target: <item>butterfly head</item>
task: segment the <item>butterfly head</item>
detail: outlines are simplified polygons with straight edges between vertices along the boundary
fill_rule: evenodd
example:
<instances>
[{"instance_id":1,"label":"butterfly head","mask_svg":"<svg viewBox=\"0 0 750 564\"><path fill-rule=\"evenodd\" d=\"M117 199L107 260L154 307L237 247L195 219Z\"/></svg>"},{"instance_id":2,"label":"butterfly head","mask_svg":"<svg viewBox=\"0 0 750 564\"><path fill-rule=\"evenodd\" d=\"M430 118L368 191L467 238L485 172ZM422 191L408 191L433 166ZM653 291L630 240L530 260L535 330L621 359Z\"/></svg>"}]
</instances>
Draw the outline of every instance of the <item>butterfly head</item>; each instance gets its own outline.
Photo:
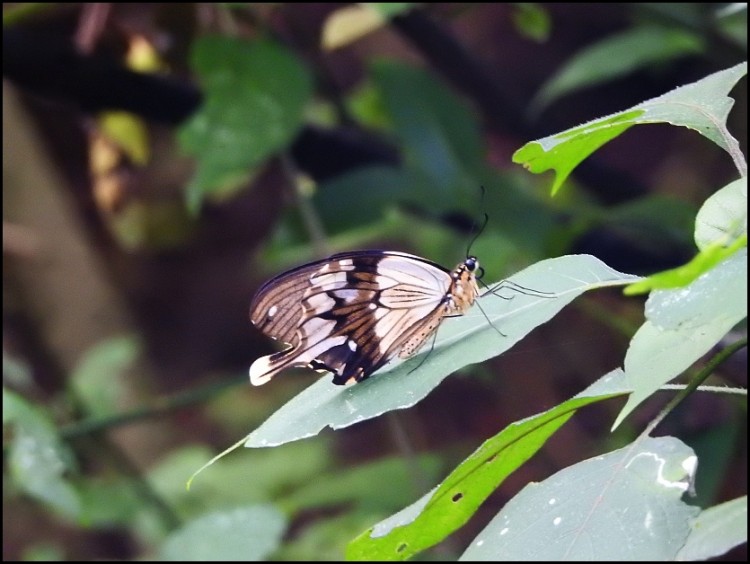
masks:
<instances>
[{"instance_id":1,"label":"butterfly head","mask_svg":"<svg viewBox=\"0 0 750 564\"><path fill-rule=\"evenodd\" d=\"M467 256L467 258L454 270L453 275L454 280L458 280L467 274L477 279L481 279L484 275L485 271L480 265L480 264L476 256Z\"/></svg>"}]
</instances>

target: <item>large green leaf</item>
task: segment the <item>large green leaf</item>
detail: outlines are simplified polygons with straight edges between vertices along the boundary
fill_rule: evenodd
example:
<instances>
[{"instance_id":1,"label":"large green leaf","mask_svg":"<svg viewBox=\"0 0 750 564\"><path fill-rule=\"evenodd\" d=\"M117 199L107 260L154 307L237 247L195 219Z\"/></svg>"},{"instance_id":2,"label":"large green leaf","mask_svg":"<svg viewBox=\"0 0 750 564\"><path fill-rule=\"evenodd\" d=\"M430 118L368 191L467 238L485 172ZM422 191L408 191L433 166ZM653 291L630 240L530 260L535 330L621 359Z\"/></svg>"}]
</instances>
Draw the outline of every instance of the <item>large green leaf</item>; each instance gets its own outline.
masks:
<instances>
[{"instance_id":1,"label":"large green leaf","mask_svg":"<svg viewBox=\"0 0 750 564\"><path fill-rule=\"evenodd\" d=\"M42 502L58 513L70 518L80 517L81 501L77 491L64 475L73 467L73 456L69 449L59 438L54 424L44 412L15 393L3 388L3 426L11 425L13 431L8 448L8 465L12 483L29 495Z\"/></svg>"},{"instance_id":2,"label":"large green leaf","mask_svg":"<svg viewBox=\"0 0 750 564\"><path fill-rule=\"evenodd\" d=\"M269 505L255 505L207 514L188 523L167 538L160 552L161 559L171 561L256 561L265 560L270 553L277 549L286 528L286 519L277 509Z\"/></svg>"},{"instance_id":3,"label":"large green leaf","mask_svg":"<svg viewBox=\"0 0 750 564\"><path fill-rule=\"evenodd\" d=\"M622 372L618 370L605 376L580 394L548 411L511 424L498 434L487 441L461 464L438 486L413 504L367 531L350 543L346 553L349 560L404 560L439 542L466 522L475 512L481 503L514 471L534 454L556 430L560 428L576 411L585 405L627 393Z\"/></svg>"},{"instance_id":4,"label":"large green leaf","mask_svg":"<svg viewBox=\"0 0 750 564\"><path fill-rule=\"evenodd\" d=\"M626 447L579 463L564 469L540 483L531 483L515 496L472 542L460 560L524 561L529 560L561 561L566 560L594 561L673 560L690 533L690 521L700 510L681 501L682 495L692 487L697 460L691 449L674 437L645 437Z\"/></svg>"},{"instance_id":5,"label":"large green leaf","mask_svg":"<svg viewBox=\"0 0 750 564\"><path fill-rule=\"evenodd\" d=\"M624 361L624 369L634 390L615 422L615 428L638 405L662 386L680 374L708 351L739 322L747 316L747 250L743 249L703 275L686 287L672 290L657 290L651 293L646 305L647 320L632 339Z\"/></svg>"},{"instance_id":6,"label":"large green leaf","mask_svg":"<svg viewBox=\"0 0 750 564\"><path fill-rule=\"evenodd\" d=\"M480 156L484 153L482 138L476 117L470 108L426 71L411 67L382 61L373 66L373 78L381 90L384 104L404 151L404 166L411 171L415 185L410 188L410 192L421 205L436 211L455 208L458 194L469 195L474 206L478 197L478 183L473 175L484 167Z\"/></svg>"},{"instance_id":7,"label":"large green leaf","mask_svg":"<svg viewBox=\"0 0 750 564\"><path fill-rule=\"evenodd\" d=\"M704 510L691 521L691 530L685 545L677 555L677 560L693 561L698 560L704 560L721 555L734 547L747 542L748 530L748 521L747 516L748 508L747 495Z\"/></svg>"},{"instance_id":8,"label":"large green leaf","mask_svg":"<svg viewBox=\"0 0 750 564\"><path fill-rule=\"evenodd\" d=\"M380 373L357 385L348 387L331 385L330 376L323 377L287 403L247 437L246 447L269 447L316 435L326 426L337 429L378 416L388 411L410 407L422 399L451 373L470 364L481 362L504 352L537 326L547 321L580 294L595 288L626 284L638 278L617 272L590 255L571 255L536 263L508 279L526 288L552 294L546 297L506 292L508 300L487 292L467 314L461 317L446 319L439 329L433 348L426 346L422 353L404 362L395 360Z\"/></svg>"},{"instance_id":9,"label":"large green leaf","mask_svg":"<svg viewBox=\"0 0 750 564\"><path fill-rule=\"evenodd\" d=\"M204 105L182 129L179 136L182 147L197 159L197 170L187 189L189 204L195 209L205 195L235 187L248 179L253 168L291 142L301 125L305 106L312 94L312 81L307 69L293 54L278 44L268 41L247 42L223 37L207 37L196 41L192 55L192 66L200 76L204 91Z\"/></svg>"},{"instance_id":10,"label":"large green leaf","mask_svg":"<svg viewBox=\"0 0 750 564\"><path fill-rule=\"evenodd\" d=\"M533 112L539 112L555 100L576 90L612 80L639 69L700 51L703 47L701 39L696 35L688 33L682 29L675 29L653 26L642 26L609 36L577 53L543 85L532 103Z\"/></svg>"},{"instance_id":11,"label":"large green leaf","mask_svg":"<svg viewBox=\"0 0 750 564\"><path fill-rule=\"evenodd\" d=\"M702 206L696 217L694 239L700 251L689 263L676 268L654 274L643 280L632 285L624 290L627 295L642 293L655 289L679 288L687 285L742 248L747 246L747 179L745 177L735 181L713 194Z\"/></svg>"},{"instance_id":12,"label":"large green leaf","mask_svg":"<svg viewBox=\"0 0 750 564\"><path fill-rule=\"evenodd\" d=\"M539 173L552 169L556 171L552 192L556 192L576 166L593 152L634 125L652 123L668 123L693 129L723 148L732 156L741 175L746 175L746 166L737 141L726 128L726 119L735 101L727 94L747 71L747 63L743 63L711 75L694 83L677 88L663 95L644 102L624 111L598 119L557 134L528 143L514 153L513 162L521 164L532 172Z\"/></svg>"},{"instance_id":13,"label":"large green leaf","mask_svg":"<svg viewBox=\"0 0 750 564\"><path fill-rule=\"evenodd\" d=\"M695 223L695 241L698 248L702 250L717 242L727 245L747 232L747 177L743 177L727 185L716 192L706 200L697 215Z\"/></svg>"}]
</instances>

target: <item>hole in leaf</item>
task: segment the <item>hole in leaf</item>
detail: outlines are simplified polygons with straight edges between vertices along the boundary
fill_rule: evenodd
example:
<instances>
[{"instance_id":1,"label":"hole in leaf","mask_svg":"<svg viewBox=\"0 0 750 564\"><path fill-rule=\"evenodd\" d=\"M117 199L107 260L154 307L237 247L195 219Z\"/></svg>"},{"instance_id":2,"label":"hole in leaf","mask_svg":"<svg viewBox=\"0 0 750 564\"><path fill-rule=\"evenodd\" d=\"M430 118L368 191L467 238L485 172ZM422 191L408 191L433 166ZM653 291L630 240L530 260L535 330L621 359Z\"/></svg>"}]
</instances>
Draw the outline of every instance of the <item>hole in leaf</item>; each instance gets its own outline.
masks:
<instances>
[{"instance_id":1,"label":"hole in leaf","mask_svg":"<svg viewBox=\"0 0 750 564\"><path fill-rule=\"evenodd\" d=\"M403 552L408 546L408 544L406 543L401 543L397 548L397 552Z\"/></svg>"},{"instance_id":2,"label":"hole in leaf","mask_svg":"<svg viewBox=\"0 0 750 564\"><path fill-rule=\"evenodd\" d=\"M452 502L456 502L463 498L463 494L459 492L460 493L456 493L452 498Z\"/></svg>"}]
</instances>

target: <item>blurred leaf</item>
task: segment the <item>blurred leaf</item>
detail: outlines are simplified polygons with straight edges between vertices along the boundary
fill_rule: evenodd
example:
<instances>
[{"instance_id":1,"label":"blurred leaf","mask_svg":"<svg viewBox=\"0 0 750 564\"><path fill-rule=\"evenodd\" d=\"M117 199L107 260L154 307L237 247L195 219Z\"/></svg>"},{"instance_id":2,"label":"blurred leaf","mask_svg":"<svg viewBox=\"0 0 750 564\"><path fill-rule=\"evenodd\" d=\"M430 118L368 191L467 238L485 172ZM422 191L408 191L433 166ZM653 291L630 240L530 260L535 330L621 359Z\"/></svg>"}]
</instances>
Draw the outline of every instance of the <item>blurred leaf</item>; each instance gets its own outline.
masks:
<instances>
[{"instance_id":1,"label":"blurred leaf","mask_svg":"<svg viewBox=\"0 0 750 564\"><path fill-rule=\"evenodd\" d=\"M168 70L166 63L160 58L159 50L152 41L143 35L133 34L128 36L128 50L126 54L126 63L128 67L133 70L145 73L155 73Z\"/></svg>"},{"instance_id":2,"label":"blurred leaf","mask_svg":"<svg viewBox=\"0 0 750 564\"><path fill-rule=\"evenodd\" d=\"M655 194L626 202L603 210L599 222L615 230L619 233L624 233L640 239L650 246L664 246L670 241L680 245L692 246L692 232L694 228L697 209L693 204L676 198Z\"/></svg>"},{"instance_id":3,"label":"blurred leaf","mask_svg":"<svg viewBox=\"0 0 750 564\"><path fill-rule=\"evenodd\" d=\"M319 185L313 198L313 203L327 233L336 233L360 227L366 224L382 220L387 210L408 198L411 185L408 173L401 169L383 166L369 166L355 169L324 182Z\"/></svg>"},{"instance_id":4,"label":"blurred leaf","mask_svg":"<svg viewBox=\"0 0 750 564\"><path fill-rule=\"evenodd\" d=\"M512 18L515 26L525 37L532 39L540 43L547 41L549 37L551 25L549 14L543 7L536 3L515 3L513 6Z\"/></svg>"},{"instance_id":5,"label":"blurred leaf","mask_svg":"<svg viewBox=\"0 0 750 564\"><path fill-rule=\"evenodd\" d=\"M576 54L544 84L530 105L530 111L538 114L555 100L577 90L616 79L641 68L645 68L684 56L701 52L704 48L701 38L682 29L671 29L653 26L642 26L633 28L617 35L612 35L584 49Z\"/></svg>"},{"instance_id":6,"label":"blurred leaf","mask_svg":"<svg viewBox=\"0 0 750 564\"><path fill-rule=\"evenodd\" d=\"M332 562L343 561L345 557L345 549L348 541L360 531L382 515L353 510L334 517L302 524L302 530L298 531L291 539L287 540L278 552L274 554L274 558L279 560L300 562L309 561L327 561Z\"/></svg>"},{"instance_id":7,"label":"blurred leaf","mask_svg":"<svg viewBox=\"0 0 750 564\"><path fill-rule=\"evenodd\" d=\"M367 531L351 542L347 549L347 560L405 560L439 542L464 524L491 493L514 471L538 451L544 444L578 409L592 403L627 393L622 372L616 371L605 376L579 395L545 412L514 423L484 443L452 472L442 483L415 503Z\"/></svg>"},{"instance_id":8,"label":"blurred leaf","mask_svg":"<svg viewBox=\"0 0 750 564\"><path fill-rule=\"evenodd\" d=\"M746 169L737 140L726 130L726 119L735 100L727 96L738 80L746 74L747 64L743 63L713 74L694 83L677 88L659 97L649 100L631 108L548 137L527 143L513 154L513 162L521 164L533 173L540 173L553 168L556 172L551 194L556 193L574 168L594 151L634 125L650 123L669 123L694 129L727 151L734 159L740 174L746 174Z\"/></svg>"},{"instance_id":9,"label":"blurred leaf","mask_svg":"<svg viewBox=\"0 0 750 564\"><path fill-rule=\"evenodd\" d=\"M338 429L378 416L390 410L411 407L423 398L446 377L456 370L498 355L510 348L534 328L548 320L584 291L627 283L637 278L614 271L593 257L585 255L570 255L540 262L509 278L511 282L536 291L553 293L550 298L517 293L509 301L487 292L465 316L446 319L439 330L433 347L404 362L395 360L381 372L354 386L336 386L331 384L329 375L320 379L278 410L247 437L246 447L270 447L316 435L326 426Z\"/></svg>"},{"instance_id":10,"label":"blurred leaf","mask_svg":"<svg viewBox=\"0 0 750 564\"><path fill-rule=\"evenodd\" d=\"M457 196L470 195L472 206L477 202L478 183L472 175L485 168L482 159L484 148L476 117L466 105L426 71L408 66L382 61L373 66L372 72L375 82L382 91L383 101L404 151L404 167L410 170L411 196L432 211L442 211L455 208L461 201Z\"/></svg>"},{"instance_id":11,"label":"blurred leaf","mask_svg":"<svg viewBox=\"0 0 750 564\"><path fill-rule=\"evenodd\" d=\"M33 545L23 550L21 561L44 561L49 562L66 560L65 552L61 546L46 542L42 542Z\"/></svg>"},{"instance_id":12,"label":"blurred leaf","mask_svg":"<svg viewBox=\"0 0 750 564\"><path fill-rule=\"evenodd\" d=\"M190 491L186 490L185 483L189 476L212 456L208 449L195 446L173 451L150 472L148 479L153 488L184 517L194 516L197 509L204 512L206 508L216 508L274 500L291 489L305 485L326 470L332 461L325 441L307 441L271 451L243 451L235 456L222 458L199 475L192 484Z\"/></svg>"},{"instance_id":13,"label":"blurred leaf","mask_svg":"<svg viewBox=\"0 0 750 564\"><path fill-rule=\"evenodd\" d=\"M622 449L584 461L564 469L540 483L530 483L506 505L503 509L473 541L459 560L523 561L528 560L591 560L596 561L673 560L688 536L691 518L699 512L698 508L687 505L680 498L690 488L697 460L690 448L674 437L646 437Z\"/></svg>"},{"instance_id":14,"label":"blurred leaf","mask_svg":"<svg viewBox=\"0 0 750 564\"><path fill-rule=\"evenodd\" d=\"M339 8L331 13L326 20L322 32L322 46L324 50L332 50L347 45L384 26L392 16L407 11L412 7L414 3L362 3Z\"/></svg>"},{"instance_id":15,"label":"blurred leaf","mask_svg":"<svg viewBox=\"0 0 750 564\"><path fill-rule=\"evenodd\" d=\"M218 561L225 560L256 561L265 560L267 556L279 547L282 536L286 528L286 520L282 514L271 505L257 505L211 513L195 519L169 536L161 548L160 559L171 561Z\"/></svg>"},{"instance_id":16,"label":"blurred leaf","mask_svg":"<svg viewBox=\"0 0 750 564\"><path fill-rule=\"evenodd\" d=\"M60 515L74 519L79 517L81 506L78 494L70 482L64 478L64 474L73 467L73 458L71 453L59 439L53 422L39 409L29 403L20 396L3 387L3 426L12 425L13 435L8 446L8 466L12 482L29 495L45 504Z\"/></svg>"},{"instance_id":17,"label":"blurred leaf","mask_svg":"<svg viewBox=\"0 0 750 564\"><path fill-rule=\"evenodd\" d=\"M383 131L392 129L392 125L390 117L384 105L381 92L371 80L369 80L356 86L348 95L345 101L347 109L355 120L368 130L377 131Z\"/></svg>"},{"instance_id":18,"label":"blurred leaf","mask_svg":"<svg viewBox=\"0 0 750 564\"><path fill-rule=\"evenodd\" d=\"M125 391L122 379L123 372L132 366L140 354L140 347L138 339L133 336L120 336L105 340L90 348L79 362L70 378L70 384L75 391L78 397L83 402L91 416L104 416L117 411L121 399Z\"/></svg>"},{"instance_id":19,"label":"blurred leaf","mask_svg":"<svg viewBox=\"0 0 750 564\"><path fill-rule=\"evenodd\" d=\"M747 251L743 250L727 259L715 268L704 274L688 286L674 290L657 290L651 293L646 304L646 321L632 339L624 361L624 368L634 392L630 397L618 416L613 428L617 427L628 414L663 385L681 373L707 352L739 322L747 317Z\"/></svg>"},{"instance_id":20,"label":"blurred leaf","mask_svg":"<svg viewBox=\"0 0 750 564\"><path fill-rule=\"evenodd\" d=\"M111 220L110 227L116 236L121 247L131 251L141 251L146 250L151 252L166 249L171 249L184 246L197 228L198 224L196 218L191 216L184 206L172 201L154 201L146 202L133 200Z\"/></svg>"},{"instance_id":21,"label":"blurred leaf","mask_svg":"<svg viewBox=\"0 0 750 564\"><path fill-rule=\"evenodd\" d=\"M101 113L96 119L102 135L126 155L133 164L141 166L145 165L150 157L149 135L144 121L135 115L124 111L110 111ZM96 155L91 155L92 161L96 159Z\"/></svg>"},{"instance_id":22,"label":"blurred leaf","mask_svg":"<svg viewBox=\"0 0 750 564\"><path fill-rule=\"evenodd\" d=\"M743 177L729 184L716 192L706 200L697 215L695 223L695 241L698 248L702 250L718 241L727 246L742 235L747 235L747 177Z\"/></svg>"},{"instance_id":23,"label":"blurred leaf","mask_svg":"<svg viewBox=\"0 0 750 564\"><path fill-rule=\"evenodd\" d=\"M203 106L182 129L179 136L182 147L197 159L197 170L187 189L190 208L196 209L206 195L233 189L246 180L254 168L290 143L301 126L305 107L312 94L312 81L308 70L292 53L276 43L258 40L251 43L222 37L207 37L196 41L192 55L192 66L201 78L205 96Z\"/></svg>"},{"instance_id":24,"label":"blurred leaf","mask_svg":"<svg viewBox=\"0 0 750 564\"><path fill-rule=\"evenodd\" d=\"M332 471L312 478L309 482L279 501L280 506L287 508L293 513L306 509L320 508L355 503L366 511L391 511L400 506L405 498L409 497L413 494L415 478L414 473L419 472L423 479L431 483L437 479L441 464L440 459L434 455L420 455L412 461L415 468L405 458L386 458L348 468L339 467Z\"/></svg>"},{"instance_id":25,"label":"blurred leaf","mask_svg":"<svg viewBox=\"0 0 750 564\"><path fill-rule=\"evenodd\" d=\"M719 7L716 14L718 27L722 35L728 38L744 51L747 51L747 34L748 30L747 13L747 4L743 3L730 3Z\"/></svg>"},{"instance_id":26,"label":"blurred leaf","mask_svg":"<svg viewBox=\"0 0 750 564\"><path fill-rule=\"evenodd\" d=\"M130 527L136 514L144 509L143 499L129 481L122 480L118 481L105 481L101 479L91 478L93 479L82 480L79 486L79 493L81 501L81 521L90 527L103 528L118 526Z\"/></svg>"},{"instance_id":27,"label":"blurred leaf","mask_svg":"<svg viewBox=\"0 0 750 564\"><path fill-rule=\"evenodd\" d=\"M696 494L690 503L697 506L705 507L715 503L725 485L727 475L731 474L733 468L736 464L736 447L745 437L740 419L746 418L746 414L738 414L710 427L704 427L686 438L700 460L700 466L696 478Z\"/></svg>"},{"instance_id":28,"label":"blurred leaf","mask_svg":"<svg viewBox=\"0 0 750 564\"><path fill-rule=\"evenodd\" d=\"M29 387L33 381L30 368L27 362L8 353L7 351L3 350L3 382L10 385L12 387L24 389ZM3 422L5 422L5 414L3 414Z\"/></svg>"},{"instance_id":29,"label":"blurred leaf","mask_svg":"<svg viewBox=\"0 0 750 564\"><path fill-rule=\"evenodd\" d=\"M706 560L722 555L734 547L747 542L748 530L747 508L748 510L747 495L704 510L691 521L691 530L686 543L676 556L675 560L688 561Z\"/></svg>"}]
</instances>

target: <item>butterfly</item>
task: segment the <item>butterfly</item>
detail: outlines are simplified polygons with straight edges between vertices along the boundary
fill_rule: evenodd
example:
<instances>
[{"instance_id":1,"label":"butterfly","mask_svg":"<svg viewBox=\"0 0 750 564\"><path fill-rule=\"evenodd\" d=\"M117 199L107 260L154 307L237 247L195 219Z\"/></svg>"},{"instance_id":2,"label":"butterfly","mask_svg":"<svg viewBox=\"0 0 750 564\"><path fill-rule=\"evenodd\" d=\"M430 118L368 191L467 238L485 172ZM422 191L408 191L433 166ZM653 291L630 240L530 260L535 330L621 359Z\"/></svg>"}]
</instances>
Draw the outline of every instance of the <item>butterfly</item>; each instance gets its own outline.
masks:
<instances>
[{"instance_id":1,"label":"butterfly","mask_svg":"<svg viewBox=\"0 0 750 564\"><path fill-rule=\"evenodd\" d=\"M250 368L250 380L253 385L262 385L289 367L306 367L333 373L333 384L350 384L363 381L395 357L408 358L414 355L437 330L443 319L462 315L472 306L479 295L477 280L484 273L476 257L469 256L451 271L429 260L405 253L376 250L364 250L336 254L328 258L300 266L274 277L261 286L251 301L250 318L253 324L266 335L287 344L287 349L257 359Z\"/></svg>"}]
</instances>

